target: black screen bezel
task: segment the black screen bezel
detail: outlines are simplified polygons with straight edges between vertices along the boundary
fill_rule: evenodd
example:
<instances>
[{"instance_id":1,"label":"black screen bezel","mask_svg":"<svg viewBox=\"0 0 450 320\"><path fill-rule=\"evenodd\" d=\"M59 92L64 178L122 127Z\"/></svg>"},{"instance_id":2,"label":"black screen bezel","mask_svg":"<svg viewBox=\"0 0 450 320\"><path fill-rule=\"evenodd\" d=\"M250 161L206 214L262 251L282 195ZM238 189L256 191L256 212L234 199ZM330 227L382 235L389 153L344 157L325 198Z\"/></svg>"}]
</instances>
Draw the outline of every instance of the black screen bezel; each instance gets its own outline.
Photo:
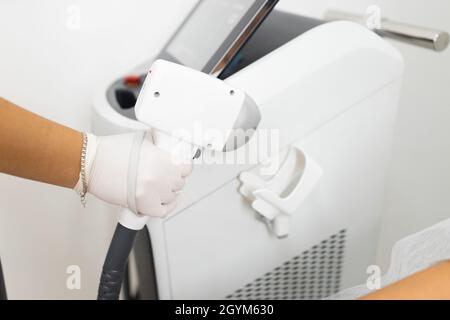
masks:
<instances>
[{"instance_id":1,"label":"black screen bezel","mask_svg":"<svg viewBox=\"0 0 450 320\"><path fill-rule=\"evenodd\" d=\"M217 65L223 61L225 57L246 28L250 24L263 7L269 7L270 9L262 19L263 20L270 12L270 11L279 0L255 0L255 1L242 18L234 28L227 38L226 38L218 49L206 63L204 67L200 71L210 74L214 71ZM167 51L167 49L178 34L188 22L199 7L203 1L209 1L207 0L200 0L194 7L177 30L171 37L158 56L158 58L181 64L184 64L179 61ZM240 47L248 40L256 29L252 33L248 34L247 37ZM227 63L225 63L222 69L225 69Z\"/></svg>"}]
</instances>

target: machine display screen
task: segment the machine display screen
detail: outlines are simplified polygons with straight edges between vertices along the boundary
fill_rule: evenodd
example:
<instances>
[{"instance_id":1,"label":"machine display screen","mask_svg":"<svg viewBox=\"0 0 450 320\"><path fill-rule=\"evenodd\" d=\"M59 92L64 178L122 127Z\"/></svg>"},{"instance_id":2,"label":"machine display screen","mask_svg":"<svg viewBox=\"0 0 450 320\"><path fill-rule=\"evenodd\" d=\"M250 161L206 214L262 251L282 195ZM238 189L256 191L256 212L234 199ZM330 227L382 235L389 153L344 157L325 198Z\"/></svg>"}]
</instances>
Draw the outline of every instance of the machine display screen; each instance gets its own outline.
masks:
<instances>
[{"instance_id":1,"label":"machine display screen","mask_svg":"<svg viewBox=\"0 0 450 320\"><path fill-rule=\"evenodd\" d=\"M160 57L176 62L207 73L211 73L216 66L222 62L223 66L227 63L222 61L228 54L228 60L232 47L236 51L236 46L242 45L254 30L249 30L249 26L255 29L260 22L265 18L277 1L271 0L202 0L196 6L166 46Z\"/></svg>"}]
</instances>

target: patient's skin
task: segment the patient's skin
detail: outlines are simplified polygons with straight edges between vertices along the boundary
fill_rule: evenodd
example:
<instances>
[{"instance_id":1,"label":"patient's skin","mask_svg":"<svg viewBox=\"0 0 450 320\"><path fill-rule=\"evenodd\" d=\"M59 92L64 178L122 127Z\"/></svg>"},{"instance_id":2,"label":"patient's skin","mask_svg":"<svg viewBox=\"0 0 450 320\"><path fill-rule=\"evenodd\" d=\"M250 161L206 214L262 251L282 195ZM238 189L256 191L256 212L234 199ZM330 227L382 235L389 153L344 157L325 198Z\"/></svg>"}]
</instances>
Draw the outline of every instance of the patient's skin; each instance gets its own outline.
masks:
<instances>
[{"instance_id":1,"label":"patient's skin","mask_svg":"<svg viewBox=\"0 0 450 320\"><path fill-rule=\"evenodd\" d=\"M372 293L362 298L362 300L433 300L431 299L439 300L450 299L450 261L446 261L429 268L388 286L382 289Z\"/></svg>"},{"instance_id":2,"label":"patient's skin","mask_svg":"<svg viewBox=\"0 0 450 320\"><path fill-rule=\"evenodd\" d=\"M82 134L74 130L41 117L17 106L7 100L0 98L0 172L69 188L73 188L78 180L80 169L80 157L82 145Z\"/></svg>"}]
</instances>

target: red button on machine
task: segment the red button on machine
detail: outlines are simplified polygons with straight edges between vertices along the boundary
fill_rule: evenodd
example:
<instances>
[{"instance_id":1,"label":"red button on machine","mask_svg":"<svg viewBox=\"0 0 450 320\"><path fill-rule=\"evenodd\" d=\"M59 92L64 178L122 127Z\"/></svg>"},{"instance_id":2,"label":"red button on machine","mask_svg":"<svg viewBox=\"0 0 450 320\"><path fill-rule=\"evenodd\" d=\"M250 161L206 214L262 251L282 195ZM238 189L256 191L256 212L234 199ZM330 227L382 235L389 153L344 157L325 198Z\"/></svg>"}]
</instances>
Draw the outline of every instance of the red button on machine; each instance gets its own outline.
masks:
<instances>
[{"instance_id":1,"label":"red button on machine","mask_svg":"<svg viewBox=\"0 0 450 320\"><path fill-rule=\"evenodd\" d=\"M141 78L138 76L134 75L131 75L124 77L124 84L127 86L135 87L140 85L141 83Z\"/></svg>"}]
</instances>

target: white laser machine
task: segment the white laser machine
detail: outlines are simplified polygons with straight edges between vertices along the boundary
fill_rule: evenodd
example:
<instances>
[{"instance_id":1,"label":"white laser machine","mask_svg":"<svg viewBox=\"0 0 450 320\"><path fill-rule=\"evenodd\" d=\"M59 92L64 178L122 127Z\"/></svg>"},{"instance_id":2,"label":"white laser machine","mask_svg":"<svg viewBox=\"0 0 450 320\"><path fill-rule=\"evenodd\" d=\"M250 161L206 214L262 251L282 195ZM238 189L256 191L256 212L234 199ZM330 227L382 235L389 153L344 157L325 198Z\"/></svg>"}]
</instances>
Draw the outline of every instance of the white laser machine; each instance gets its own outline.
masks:
<instances>
[{"instance_id":1,"label":"white laser machine","mask_svg":"<svg viewBox=\"0 0 450 320\"><path fill-rule=\"evenodd\" d=\"M235 150L245 144L251 138L261 119L257 105L249 96L221 80L196 70L174 63L158 59L152 64L135 106L136 116L141 123L149 126L152 141L159 147L171 153L174 161L190 161L201 156L202 149L215 152L225 152ZM140 147L146 136L143 131L134 135L134 142L130 154L130 165L128 177L128 208L122 210L121 216L112 240L103 268L98 295L98 299L118 299L127 262L138 231L144 228L149 218L136 210L136 184ZM160 225L161 219L156 219L155 224Z\"/></svg>"},{"instance_id":2,"label":"white laser machine","mask_svg":"<svg viewBox=\"0 0 450 320\"><path fill-rule=\"evenodd\" d=\"M227 84L249 94L260 108L261 120L254 137L247 142L246 147L226 153L236 159L246 159L246 149L257 148L264 134L273 142L267 155L252 161L232 163L201 163L196 166L183 191L182 199L175 212L164 219L151 219L138 237L130 266L130 283L126 295L132 298L135 293L142 299L310 299L326 297L345 287L365 282L367 267L374 264L384 195L385 176L388 166L403 69L403 60L399 52L378 35L355 23L342 21L326 23L274 10L221 75ZM136 83L141 81L153 60L131 72L132 77L122 77L105 85L94 101L94 130L98 135L146 129L145 125L136 121L133 107L119 102L117 90L136 90Z\"/></svg>"}]
</instances>

